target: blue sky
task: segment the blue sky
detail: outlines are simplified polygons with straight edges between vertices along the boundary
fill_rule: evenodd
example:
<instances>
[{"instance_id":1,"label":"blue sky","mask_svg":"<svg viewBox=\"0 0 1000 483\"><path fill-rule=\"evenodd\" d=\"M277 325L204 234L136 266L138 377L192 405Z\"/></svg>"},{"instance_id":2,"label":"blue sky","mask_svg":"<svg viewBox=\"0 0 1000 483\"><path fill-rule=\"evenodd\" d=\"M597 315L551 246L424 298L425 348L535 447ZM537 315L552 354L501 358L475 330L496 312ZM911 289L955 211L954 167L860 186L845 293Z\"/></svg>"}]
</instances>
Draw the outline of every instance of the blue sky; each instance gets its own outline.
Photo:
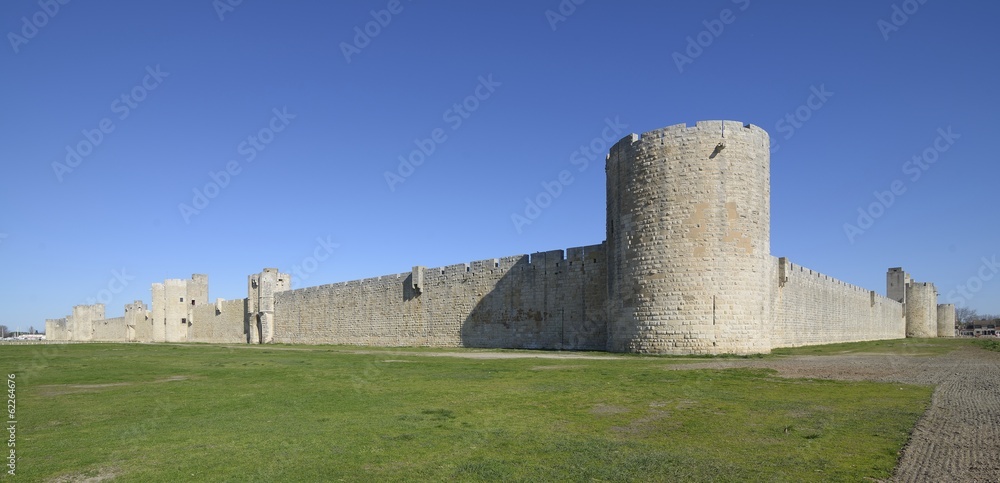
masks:
<instances>
[{"instance_id":1,"label":"blue sky","mask_svg":"<svg viewBox=\"0 0 1000 483\"><path fill-rule=\"evenodd\" d=\"M1 323L22 329L67 314L75 304L106 300L110 317L133 299L150 300L149 283L209 273L211 298L245 298L246 276L268 266L298 272L297 288L502 256L600 243L605 237L603 156L580 146L605 147L604 135L638 133L678 123L730 118L766 128L772 136L771 252L805 266L884 294L886 268L902 266L918 280L936 282L941 299L1000 314L1000 276L994 263L1000 251L996 206L997 61L999 5L993 2L892 0L825 2L730 0L676 2L582 1L430 2L426 1L288 2L194 0L173 2L59 2L13 1L0 4L0 31L6 32L0 80L0 174L0 258L3 262ZM566 169L573 177L529 225L511 221ZM400 168L400 156L421 164Z\"/></svg>"}]
</instances>

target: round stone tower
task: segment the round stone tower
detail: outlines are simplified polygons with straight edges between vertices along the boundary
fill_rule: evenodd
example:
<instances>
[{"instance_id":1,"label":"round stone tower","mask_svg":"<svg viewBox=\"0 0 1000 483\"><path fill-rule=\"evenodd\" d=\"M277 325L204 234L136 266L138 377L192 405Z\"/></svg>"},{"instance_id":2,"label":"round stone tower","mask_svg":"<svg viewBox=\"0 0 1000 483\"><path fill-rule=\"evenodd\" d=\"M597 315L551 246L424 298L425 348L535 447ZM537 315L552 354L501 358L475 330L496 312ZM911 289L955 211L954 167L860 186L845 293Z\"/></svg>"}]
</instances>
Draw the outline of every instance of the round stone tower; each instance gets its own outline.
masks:
<instances>
[{"instance_id":1,"label":"round stone tower","mask_svg":"<svg viewBox=\"0 0 1000 483\"><path fill-rule=\"evenodd\" d=\"M906 289L905 315L906 319L906 336L916 338L928 338L937 337L938 332L937 319L938 312L937 305L937 292L934 284L912 282Z\"/></svg>"},{"instance_id":2,"label":"round stone tower","mask_svg":"<svg viewBox=\"0 0 1000 483\"><path fill-rule=\"evenodd\" d=\"M954 304L939 304L937 307L937 337L955 337L956 327L956 308Z\"/></svg>"},{"instance_id":3,"label":"round stone tower","mask_svg":"<svg viewBox=\"0 0 1000 483\"><path fill-rule=\"evenodd\" d=\"M770 193L769 166L769 135L759 127L732 121L704 121L691 127L681 124L623 138L611 150L607 160L607 221L609 313L608 347L609 351L680 354L756 353L769 352L770 346L766 324L770 324L772 272L769 242Z\"/></svg>"}]
</instances>

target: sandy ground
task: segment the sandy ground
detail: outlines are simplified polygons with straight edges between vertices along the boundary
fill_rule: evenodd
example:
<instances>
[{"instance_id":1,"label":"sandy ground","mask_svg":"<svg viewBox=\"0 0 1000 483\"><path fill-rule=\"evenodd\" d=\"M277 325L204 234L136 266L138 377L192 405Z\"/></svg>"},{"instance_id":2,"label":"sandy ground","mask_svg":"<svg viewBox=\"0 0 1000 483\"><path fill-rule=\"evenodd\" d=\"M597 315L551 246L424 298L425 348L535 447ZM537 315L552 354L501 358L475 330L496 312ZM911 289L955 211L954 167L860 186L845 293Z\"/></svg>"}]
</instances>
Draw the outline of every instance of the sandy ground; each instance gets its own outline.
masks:
<instances>
[{"instance_id":1,"label":"sandy ground","mask_svg":"<svg viewBox=\"0 0 1000 483\"><path fill-rule=\"evenodd\" d=\"M784 376L936 385L931 405L916 426L897 466L893 481L904 482L1000 482L1000 353L966 347L941 356L922 355L848 354L825 356L795 356L781 359L749 360L738 359L679 365L675 369L757 367L774 369Z\"/></svg>"}]
</instances>

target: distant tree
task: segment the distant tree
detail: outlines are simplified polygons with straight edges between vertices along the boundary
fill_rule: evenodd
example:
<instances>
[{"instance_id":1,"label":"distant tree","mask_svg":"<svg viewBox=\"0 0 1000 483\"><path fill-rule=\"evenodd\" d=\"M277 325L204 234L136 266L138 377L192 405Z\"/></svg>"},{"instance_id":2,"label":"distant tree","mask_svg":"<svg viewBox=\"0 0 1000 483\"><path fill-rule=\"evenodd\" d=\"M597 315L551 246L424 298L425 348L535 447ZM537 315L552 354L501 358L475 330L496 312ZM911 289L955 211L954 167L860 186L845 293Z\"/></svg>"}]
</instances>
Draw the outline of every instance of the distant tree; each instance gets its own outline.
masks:
<instances>
[{"instance_id":1,"label":"distant tree","mask_svg":"<svg viewBox=\"0 0 1000 483\"><path fill-rule=\"evenodd\" d=\"M977 312L973 309L966 307L956 307L956 321L959 325L963 326L974 323L978 318Z\"/></svg>"},{"instance_id":2,"label":"distant tree","mask_svg":"<svg viewBox=\"0 0 1000 483\"><path fill-rule=\"evenodd\" d=\"M29 326L28 333L29 334L36 334L37 332L35 330L33 326Z\"/></svg>"}]
</instances>

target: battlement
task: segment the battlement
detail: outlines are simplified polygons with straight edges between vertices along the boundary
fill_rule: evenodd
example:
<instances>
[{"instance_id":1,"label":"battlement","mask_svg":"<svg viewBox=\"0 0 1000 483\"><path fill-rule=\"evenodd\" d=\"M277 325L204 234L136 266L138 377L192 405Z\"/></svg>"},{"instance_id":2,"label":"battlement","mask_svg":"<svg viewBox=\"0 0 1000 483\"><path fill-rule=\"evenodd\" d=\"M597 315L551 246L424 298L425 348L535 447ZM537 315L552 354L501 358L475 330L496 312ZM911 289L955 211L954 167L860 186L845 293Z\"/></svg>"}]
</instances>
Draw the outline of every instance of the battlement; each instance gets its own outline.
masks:
<instances>
[{"instance_id":1,"label":"battlement","mask_svg":"<svg viewBox=\"0 0 1000 483\"><path fill-rule=\"evenodd\" d=\"M718 137L720 140L733 137L745 137L749 136L764 144L769 145L769 135L764 129L752 124L728 120L713 120L711 121L698 121L692 126L682 123L648 131L641 134L633 133L625 136L612 146L607 157L610 161L613 156L627 156L638 144L649 143L656 143L662 145L669 140L680 139L696 136Z\"/></svg>"},{"instance_id":2,"label":"battlement","mask_svg":"<svg viewBox=\"0 0 1000 483\"><path fill-rule=\"evenodd\" d=\"M141 311L147 311L148 307L145 303L140 300L137 300L133 302L125 305L125 313L127 314L132 312Z\"/></svg>"},{"instance_id":3,"label":"battlement","mask_svg":"<svg viewBox=\"0 0 1000 483\"><path fill-rule=\"evenodd\" d=\"M425 280L429 281L444 277L469 277L493 275L512 270L552 270L590 264L605 264L605 244L590 245L542 252L479 260L437 267L414 266L412 271L307 287L291 290L297 293L307 293L342 288L381 286L387 283L400 283L418 271L422 272Z\"/></svg>"},{"instance_id":4,"label":"battlement","mask_svg":"<svg viewBox=\"0 0 1000 483\"><path fill-rule=\"evenodd\" d=\"M843 287L846 289L867 293L872 292L871 290L857 285L851 284L822 273L791 262L785 257L781 257L778 262L783 265L781 273L785 274L796 270L801 274L823 280Z\"/></svg>"}]
</instances>

